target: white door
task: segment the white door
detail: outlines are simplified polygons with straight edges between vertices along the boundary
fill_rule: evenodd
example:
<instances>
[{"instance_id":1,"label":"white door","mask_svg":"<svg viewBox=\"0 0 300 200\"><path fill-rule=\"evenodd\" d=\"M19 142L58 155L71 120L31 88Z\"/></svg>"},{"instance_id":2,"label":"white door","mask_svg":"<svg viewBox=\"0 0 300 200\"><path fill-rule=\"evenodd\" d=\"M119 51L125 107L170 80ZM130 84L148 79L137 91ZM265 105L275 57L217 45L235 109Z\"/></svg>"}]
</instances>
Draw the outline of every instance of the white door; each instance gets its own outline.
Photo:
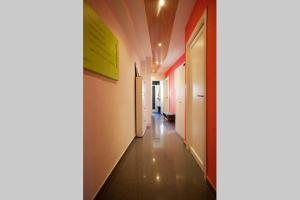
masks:
<instances>
[{"instance_id":1,"label":"white door","mask_svg":"<svg viewBox=\"0 0 300 200\"><path fill-rule=\"evenodd\" d=\"M160 101L161 105L161 112L159 113L163 114L164 108L164 81L160 81L160 92L161 90L160 95L161 103Z\"/></svg>"},{"instance_id":2,"label":"white door","mask_svg":"<svg viewBox=\"0 0 300 200\"><path fill-rule=\"evenodd\" d=\"M164 108L163 112L169 112L169 80L167 79L162 82L164 82L163 87L164 87L163 92L164 97L163 102L164 106L163 104L163 110Z\"/></svg>"},{"instance_id":3,"label":"white door","mask_svg":"<svg viewBox=\"0 0 300 200\"><path fill-rule=\"evenodd\" d=\"M192 97L191 122L192 122L191 129L191 149L196 157L197 161L205 173L206 169L206 71L205 48L205 36L203 28L202 28L195 38L191 44L190 49L191 78L192 88L192 94L191 92Z\"/></svg>"},{"instance_id":4,"label":"white door","mask_svg":"<svg viewBox=\"0 0 300 200\"><path fill-rule=\"evenodd\" d=\"M175 92L176 106L175 117L176 115L175 122L175 127L177 132L183 139L185 138L184 133L185 135L185 67L182 65L175 70Z\"/></svg>"}]
</instances>

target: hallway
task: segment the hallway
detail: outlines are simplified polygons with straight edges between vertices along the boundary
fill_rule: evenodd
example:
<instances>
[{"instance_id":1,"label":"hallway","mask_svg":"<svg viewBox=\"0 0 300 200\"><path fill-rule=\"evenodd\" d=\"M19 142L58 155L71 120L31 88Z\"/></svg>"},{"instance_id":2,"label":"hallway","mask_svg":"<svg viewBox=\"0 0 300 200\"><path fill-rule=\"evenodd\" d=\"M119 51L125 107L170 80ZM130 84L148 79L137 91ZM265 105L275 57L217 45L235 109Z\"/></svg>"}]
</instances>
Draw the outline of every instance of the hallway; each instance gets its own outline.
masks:
<instances>
[{"instance_id":1,"label":"hallway","mask_svg":"<svg viewBox=\"0 0 300 200\"><path fill-rule=\"evenodd\" d=\"M161 115L157 114L152 114L152 126L147 129L143 138L135 138L130 145L106 183L98 194L96 200L133 200L176 199L193 200L191 199L211 200L216 199L215 194L205 181L203 173L192 156L187 150L180 137L175 132L174 124L165 121Z\"/></svg>"}]
</instances>

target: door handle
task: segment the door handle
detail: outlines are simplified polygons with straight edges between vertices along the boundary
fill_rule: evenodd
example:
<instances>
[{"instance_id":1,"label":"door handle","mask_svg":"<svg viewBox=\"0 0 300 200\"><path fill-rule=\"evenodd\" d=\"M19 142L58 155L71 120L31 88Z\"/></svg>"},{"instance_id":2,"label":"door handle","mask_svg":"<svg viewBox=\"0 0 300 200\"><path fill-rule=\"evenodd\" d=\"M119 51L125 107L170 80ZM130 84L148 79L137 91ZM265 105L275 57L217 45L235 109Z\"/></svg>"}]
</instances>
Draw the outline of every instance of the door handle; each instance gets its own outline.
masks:
<instances>
[{"instance_id":1,"label":"door handle","mask_svg":"<svg viewBox=\"0 0 300 200\"><path fill-rule=\"evenodd\" d=\"M205 97L205 95L197 94L197 97Z\"/></svg>"}]
</instances>

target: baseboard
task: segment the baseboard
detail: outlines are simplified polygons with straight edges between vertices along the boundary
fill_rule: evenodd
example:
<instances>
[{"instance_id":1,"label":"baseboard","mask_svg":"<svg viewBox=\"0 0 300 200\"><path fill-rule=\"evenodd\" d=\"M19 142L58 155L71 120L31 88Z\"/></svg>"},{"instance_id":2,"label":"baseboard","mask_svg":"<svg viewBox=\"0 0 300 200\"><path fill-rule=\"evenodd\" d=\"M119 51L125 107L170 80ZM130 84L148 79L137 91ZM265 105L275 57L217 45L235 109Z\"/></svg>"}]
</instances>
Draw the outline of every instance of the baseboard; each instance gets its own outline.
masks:
<instances>
[{"instance_id":1,"label":"baseboard","mask_svg":"<svg viewBox=\"0 0 300 200\"><path fill-rule=\"evenodd\" d=\"M193 148L194 147L190 147L191 154L192 154L198 165L199 165L203 172L206 178L206 173L204 165L201 161L201 160Z\"/></svg>"},{"instance_id":2,"label":"baseboard","mask_svg":"<svg viewBox=\"0 0 300 200\"><path fill-rule=\"evenodd\" d=\"M107 184L109 181L116 167L119 163L121 159L128 149L128 148L131 144L135 137L136 136L134 136L129 143L121 155L118 160L110 171L110 172L107 176L104 181L99 187L97 191L94 195L92 199L94 199L102 192L105 187L103 186L107 185Z\"/></svg>"},{"instance_id":3,"label":"baseboard","mask_svg":"<svg viewBox=\"0 0 300 200\"><path fill-rule=\"evenodd\" d=\"M206 177L208 184L209 182L209 185L214 192L216 193L216 188L214 184L213 184L211 180L208 176Z\"/></svg>"},{"instance_id":4,"label":"baseboard","mask_svg":"<svg viewBox=\"0 0 300 200\"><path fill-rule=\"evenodd\" d=\"M180 138L184 143L184 138L175 130L176 133Z\"/></svg>"}]
</instances>

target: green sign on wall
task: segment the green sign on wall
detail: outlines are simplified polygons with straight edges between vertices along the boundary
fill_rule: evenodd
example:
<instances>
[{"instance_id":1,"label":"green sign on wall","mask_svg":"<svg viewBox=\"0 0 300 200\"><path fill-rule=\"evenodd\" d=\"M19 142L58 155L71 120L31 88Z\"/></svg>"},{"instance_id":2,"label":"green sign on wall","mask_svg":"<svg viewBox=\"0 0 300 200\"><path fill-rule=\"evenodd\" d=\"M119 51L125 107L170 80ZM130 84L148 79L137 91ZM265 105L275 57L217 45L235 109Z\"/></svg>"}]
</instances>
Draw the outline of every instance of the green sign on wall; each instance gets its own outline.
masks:
<instances>
[{"instance_id":1,"label":"green sign on wall","mask_svg":"<svg viewBox=\"0 0 300 200\"><path fill-rule=\"evenodd\" d=\"M83 51L84 57L84 68L90 71L101 74L105 76L113 79L117 81L119 77L118 60L118 41L106 25L105 25L97 14L90 6L85 0L84 3L84 34L83 32L84 40L84 53Z\"/></svg>"}]
</instances>

